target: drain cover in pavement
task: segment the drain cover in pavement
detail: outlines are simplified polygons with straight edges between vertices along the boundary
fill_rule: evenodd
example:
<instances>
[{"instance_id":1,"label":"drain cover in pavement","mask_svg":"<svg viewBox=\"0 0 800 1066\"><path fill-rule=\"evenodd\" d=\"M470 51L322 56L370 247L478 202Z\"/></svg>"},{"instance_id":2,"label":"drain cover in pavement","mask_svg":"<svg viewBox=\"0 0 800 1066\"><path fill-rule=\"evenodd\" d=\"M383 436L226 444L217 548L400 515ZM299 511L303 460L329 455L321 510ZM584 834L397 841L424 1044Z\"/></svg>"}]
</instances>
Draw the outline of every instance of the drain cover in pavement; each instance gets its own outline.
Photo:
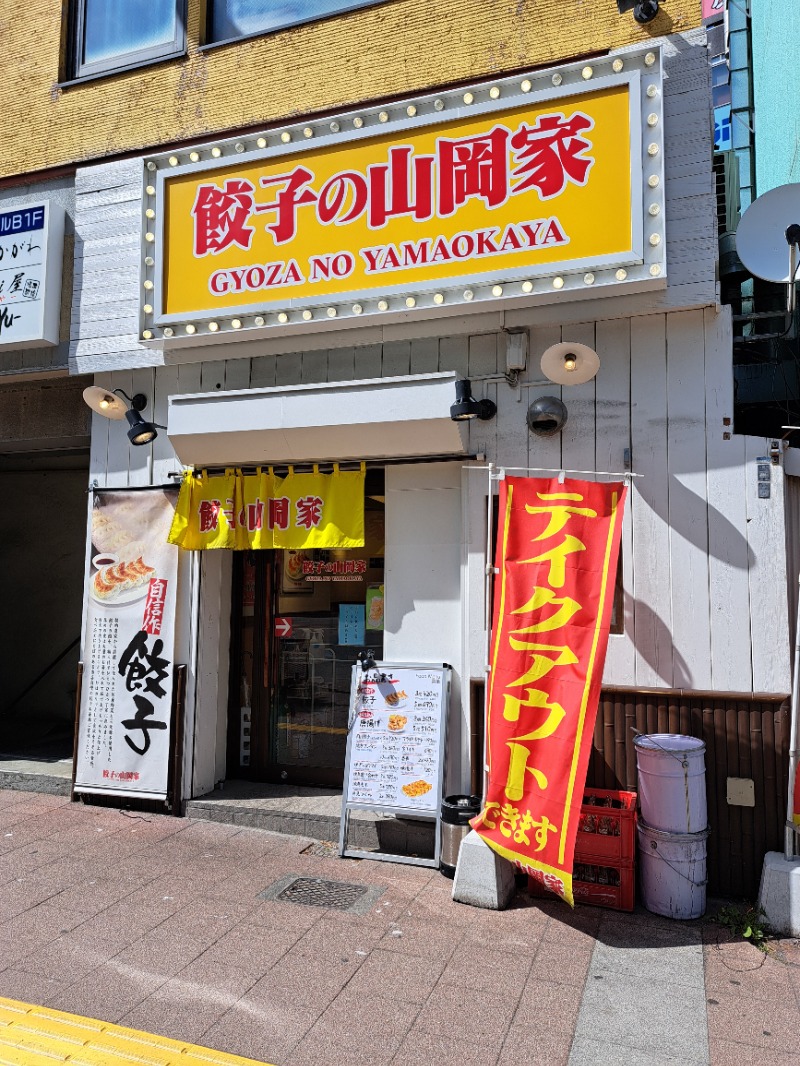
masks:
<instances>
[{"instance_id":1,"label":"drain cover in pavement","mask_svg":"<svg viewBox=\"0 0 800 1066\"><path fill-rule=\"evenodd\" d=\"M335 909L352 913L366 913L385 889L381 887L317 878L290 875L279 880L259 894L260 898L304 905Z\"/></svg>"}]
</instances>

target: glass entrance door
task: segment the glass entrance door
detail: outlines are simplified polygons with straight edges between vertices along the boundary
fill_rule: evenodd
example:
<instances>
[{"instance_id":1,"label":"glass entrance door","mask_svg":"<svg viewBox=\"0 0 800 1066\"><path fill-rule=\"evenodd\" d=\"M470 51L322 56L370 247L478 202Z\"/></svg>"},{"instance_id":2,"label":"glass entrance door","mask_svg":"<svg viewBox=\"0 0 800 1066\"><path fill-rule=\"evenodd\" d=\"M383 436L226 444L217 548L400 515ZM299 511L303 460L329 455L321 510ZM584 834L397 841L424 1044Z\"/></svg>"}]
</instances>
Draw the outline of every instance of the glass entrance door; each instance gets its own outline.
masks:
<instances>
[{"instance_id":1,"label":"glass entrance door","mask_svg":"<svg viewBox=\"0 0 800 1066\"><path fill-rule=\"evenodd\" d=\"M346 749L351 670L359 652L368 647L377 660L383 656L384 558L383 471L370 471L367 475L364 548L344 550L277 551L251 552L236 560L232 665L238 672L238 682L232 684L228 776L336 787L342 784Z\"/></svg>"}]
</instances>

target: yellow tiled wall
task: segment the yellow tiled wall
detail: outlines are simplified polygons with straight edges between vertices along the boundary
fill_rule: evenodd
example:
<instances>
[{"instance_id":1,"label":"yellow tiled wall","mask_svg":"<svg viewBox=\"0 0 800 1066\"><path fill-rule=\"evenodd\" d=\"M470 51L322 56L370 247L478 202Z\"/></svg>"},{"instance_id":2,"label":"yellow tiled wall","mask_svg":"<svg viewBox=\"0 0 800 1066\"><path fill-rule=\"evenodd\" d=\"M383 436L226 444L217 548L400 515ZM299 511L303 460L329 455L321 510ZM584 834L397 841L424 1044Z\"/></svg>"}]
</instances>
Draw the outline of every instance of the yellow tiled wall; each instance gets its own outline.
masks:
<instances>
[{"instance_id":1,"label":"yellow tiled wall","mask_svg":"<svg viewBox=\"0 0 800 1066\"><path fill-rule=\"evenodd\" d=\"M3 0L0 27L4 59L3 97L4 149L0 158L0 178L285 120L289 117L348 107L355 104L553 63L692 28L700 23L700 0L671 0L647 27L637 25L630 12L621 15L614 0L395 0L316 23L204 51L198 49L203 0L188 0L188 56L128 72L68 86L59 84L68 10L68 0Z\"/></svg>"}]
</instances>

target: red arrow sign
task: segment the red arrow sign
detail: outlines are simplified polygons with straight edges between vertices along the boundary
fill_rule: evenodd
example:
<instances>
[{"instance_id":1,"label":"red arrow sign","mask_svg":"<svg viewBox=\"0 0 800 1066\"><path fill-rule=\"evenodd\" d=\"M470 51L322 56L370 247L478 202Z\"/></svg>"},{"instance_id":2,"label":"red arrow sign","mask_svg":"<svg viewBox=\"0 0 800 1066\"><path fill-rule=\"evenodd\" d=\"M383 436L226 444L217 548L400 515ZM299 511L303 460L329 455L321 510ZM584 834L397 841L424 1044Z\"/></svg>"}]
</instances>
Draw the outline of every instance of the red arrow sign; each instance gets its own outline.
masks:
<instances>
[{"instance_id":1,"label":"red arrow sign","mask_svg":"<svg viewBox=\"0 0 800 1066\"><path fill-rule=\"evenodd\" d=\"M275 630L275 634L280 637L288 637L292 635L293 625L292 619L287 617L276 617L274 622Z\"/></svg>"}]
</instances>

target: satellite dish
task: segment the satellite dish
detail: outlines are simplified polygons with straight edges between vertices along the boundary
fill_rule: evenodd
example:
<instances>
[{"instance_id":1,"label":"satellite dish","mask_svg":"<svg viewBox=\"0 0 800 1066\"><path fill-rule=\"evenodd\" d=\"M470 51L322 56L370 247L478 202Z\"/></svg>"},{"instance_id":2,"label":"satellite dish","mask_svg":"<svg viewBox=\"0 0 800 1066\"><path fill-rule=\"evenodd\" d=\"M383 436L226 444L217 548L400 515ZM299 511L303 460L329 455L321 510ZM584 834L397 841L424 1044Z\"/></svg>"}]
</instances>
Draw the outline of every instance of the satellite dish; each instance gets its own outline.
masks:
<instances>
[{"instance_id":1,"label":"satellite dish","mask_svg":"<svg viewBox=\"0 0 800 1066\"><path fill-rule=\"evenodd\" d=\"M772 282L788 284L791 280L790 245L786 236L786 228L800 223L800 182L781 186L765 193L754 201L746 210L739 223L736 234L736 251L742 263L753 276Z\"/></svg>"},{"instance_id":2,"label":"satellite dish","mask_svg":"<svg viewBox=\"0 0 800 1066\"><path fill-rule=\"evenodd\" d=\"M125 416L128 407L123 400L112 392L100 386L90 386L83 391L83 399L92 410L105 417L115 420L122 420Z\"/></svg>"},{"instance_id":3,"label":"satellite dish","mask_svg":"<svg viewBox=\"0 0 800 1066\"><path fill-rule=\"evenodd\" d=\"M563 342L550 346L541 357L541 370L548 379L558 384L568 386L586 383L595 377L599 369L600 361L596 352L587 346L579 343Z\"/></svg>"}]
</instances>

